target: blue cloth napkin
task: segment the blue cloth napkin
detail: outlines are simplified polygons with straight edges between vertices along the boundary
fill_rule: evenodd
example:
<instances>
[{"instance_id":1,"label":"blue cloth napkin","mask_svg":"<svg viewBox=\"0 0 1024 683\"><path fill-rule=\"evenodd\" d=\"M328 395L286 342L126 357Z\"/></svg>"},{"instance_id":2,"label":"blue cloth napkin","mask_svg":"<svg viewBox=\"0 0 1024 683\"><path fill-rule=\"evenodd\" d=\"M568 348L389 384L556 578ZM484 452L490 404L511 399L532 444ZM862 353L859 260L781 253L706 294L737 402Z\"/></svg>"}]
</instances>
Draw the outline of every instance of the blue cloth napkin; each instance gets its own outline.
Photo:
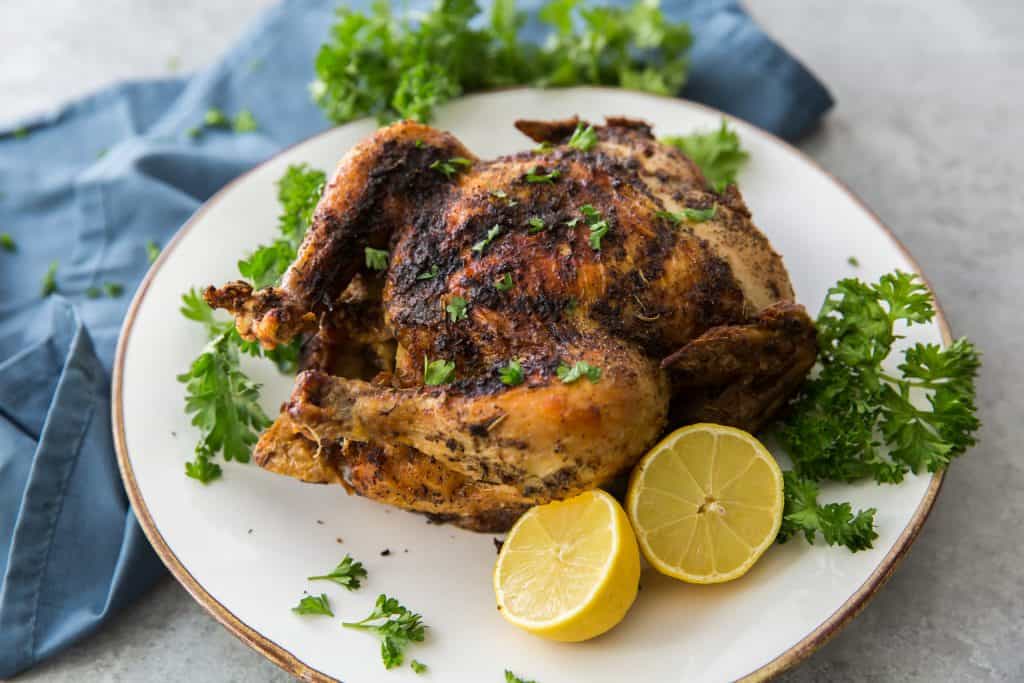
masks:
<instances>
[{"instance_id":1,"label":"blue cloth napkin","mask_svg":"<svg viewBox=\"0 0 1024 683\"><path fill-rule=\"evenodd\" d=\"M115 463L110 426L109 374L118 333L133 290L147 271L146 242L166 243L199 205L229 180L288 145L319 132L329 125L307 94L315 52L326 37L336 3L332 0L293 0L268 11L218 63L192 77L122 84L0 132L0 233L10 232L18 247L13 254L0 249L0 576L0 677L10 677L91 632L152 585L165 571L142 533L127 502ZM695 37L690 81L682 94L732 113L791 140L812 128L833 103L824 86L758 28L734 0L666 0L664 10L672 18L690 21ZM259 131L247 135L213 130L194 140L187 133L214 105L231 114L248 107L259 121ZM116 281L126 288L122 297L87 298L87 289ZM40 282L51 263L56 263L57 294L43 299ZM351 5L364 9L369 2L357 0ZM539 0L520 3L534 10Z\"/></svg>"}]
</instances>

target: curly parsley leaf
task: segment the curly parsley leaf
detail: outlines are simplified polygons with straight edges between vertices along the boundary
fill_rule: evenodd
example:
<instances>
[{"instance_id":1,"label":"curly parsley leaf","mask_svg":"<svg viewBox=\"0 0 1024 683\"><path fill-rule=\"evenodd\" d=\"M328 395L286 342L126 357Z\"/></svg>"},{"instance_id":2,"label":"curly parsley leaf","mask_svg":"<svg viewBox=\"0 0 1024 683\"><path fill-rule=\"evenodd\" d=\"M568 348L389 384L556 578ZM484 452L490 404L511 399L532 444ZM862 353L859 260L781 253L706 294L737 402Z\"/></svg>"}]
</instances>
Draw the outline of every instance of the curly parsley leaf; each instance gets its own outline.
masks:
<instances>
[{"instance_id":1,"label":"curly parsley leaf","mask_svg":"<svg viewBox=\"0 0 1024 683\"><path fill-rule=\"evenodd\" d=\"M343 622L344 627L358 629L375 633L381 640L381 656L386 669L395 668L403 663L405 651L411 643L424 641L426 627L422 622L422 616L412 612L393 598L381 594L377 599L374 609L369 616L358 622Z\"/></svg>"},{"instance_id":2,"label":"curly parsley leaf","mask_svg":"<svg viewBox=\"0 0 1024 683\"><path fill-rule=\"evenodd\" d=\"M281 209L278 219L279 237L270 244L260 246L245 259L238 262L238 271L258 289L277 284L291 263L295 260L298 249L312 220L312 216L322 193L326 178L325 173L303 164L289 166L284 175L278 181L278 198Z\"/></svg>"},{"instance_id":3,"label":"curly parsley leaf","mask_svg":"<svg viewBox=\"0 0 1024 683\"><path fill-rule=\"evenodd\" d=\"M973 444L980 425L977 417L975 380L980 366L979 354L972 344L963 338L944 348L935 344L916 344L905 350L896 375L884 367L899 336L897 326L927 323L936 314L928 290L916 275L896 272L882 276L877 283L867 284L856 279L843 279L830 289L817 320L820 372L804 384L778 434L793 462L794 471L787 483L787 506L792 495L788 486L821 480L854 481L871 478L880 483L897 483L909 472L939 471ZM812 527L854 549L842 533L856 540L865 536L857 525L870 525L860 514L853 516L848 506L817 506L808 502L793 511L810 510L793 519L805 529ZM842 525L857 527L843 532Z\"/></svg>"},{"instance_id":4,"label":"curly parsley leaf","mask_svg":"<svg viewBox=\"0 0 1024 683\"><path fill-rule=\"evenodd\" d=\"M248 462L251 448L256 441L258 433L271 423L259 404L259 385L252 382L238 368L238 348L231 336L236 333L232 327L214 337L185 373L178 375L177 380L186 385L186 413L192 415L192 424L200 430L200 439L196 447L196 454L209 458L220 452L226 460Z\"/></svg>"},{"instance_id":5,"label":"curly parsley leaf","mask_svg":"<svg viewBox=\"0 0 1024 683\"><path fill-rule=\"evenodd\" d=\"M519 84L564 86L587 83L617 85L665 94L677 93L687 78L687 51L693 41L687 24L667 21L656 2L640 1L629 7L589 7L576 0L550 0L539 12L537 19L553 31L542 45L520 40L519 33L527 17L517 9L514 0L495 0L488 23L477 22L482 9L472 0L441 0L432 9L414 16L396 16L387 2L375 2L367 13L342 8L315 60L316 80L309 86L313 97L329 119L338 124L370 114L382 122L405 117L428 123L437 107L462 93Z\"/></svg>"},{"instance_id":6,"label":"curly parsley leaf","mask_svg":"<svg viewBox=\"0 0 1024 683\"><path fill-rule=\"evenodd\" d=\"M817 499L819 492L816 483L788 471L784 475L785 502L782 525L779 534L780 543L801 532L812 545L819 532L828 545L842 545L854 552L871 548L877 534L874 529L874 517L876 510L871 508L853 513L849 503L832 503L821 505Z\"/></svg>"},{"instance_id":7,"label":"curly parsley leaf","mask_svg":"<svg viewBox=\"0 0 1024 683\"><path fill-rule=\"evenodd\" d=\"M329 580L351 591L355 590L361 587L361 580L366 578L368 574L361 562L355 560L347 553L342 561L328 574L308 577L308 580Z\"/></svg>"},{"instance_id":8,"label":"curly parsley leaf","mask_svg":"<svg viewBox=\"0 0 1024 683\"><path fill-rule=\"evenodd\" d=\"M570 367L563 363L559 365L556 371L557 376L562 382L567 384L575 382L584 376L593 383L597 383L601 379L602 372L601 368L591 365L585 361L580 360Z\"/></svg>"},{"instance_id":9,"label":"curly parsley leaf","mask_svg":"<svg viewBox=\"0 0 1024 683\"><path fill-rule=\"evenodd\" d=\"M720 127L714 131L694 133L686 136L669 136L662 138L661 142L678 148L698 166L711 186L718 192L723 191L728 185L736 183L736 176L749 158L749 154L743 149L738 134L727 126L727 122L723 119Z\"/></svg>"},{"instance_id":10,"label":"curly parsley leaf","mask_svg":"<svg viewBox=\"0 0 1024 683\"><path fill-rule=\"evenodd\" d=\"M328 598L326 594L322 594L318 596L312 595L307 595L302 597L298 605L292 608L292 612L301 615L317 615L334 616L333 611L331 610Z\"/></svg>"},{"instance_id":11,"label":"curly parsley leaf","mask_svg":"<svg viewBox=\"0 0 1024 683\"><path fill-rule=\"evenodd\" d=\"M424 357L424 384L428 386L437 386L451 382L454 378L455 372L455 363L451 361L446 361L442 359L431 361L426 357Z\"/></svg>"}]
</instances>

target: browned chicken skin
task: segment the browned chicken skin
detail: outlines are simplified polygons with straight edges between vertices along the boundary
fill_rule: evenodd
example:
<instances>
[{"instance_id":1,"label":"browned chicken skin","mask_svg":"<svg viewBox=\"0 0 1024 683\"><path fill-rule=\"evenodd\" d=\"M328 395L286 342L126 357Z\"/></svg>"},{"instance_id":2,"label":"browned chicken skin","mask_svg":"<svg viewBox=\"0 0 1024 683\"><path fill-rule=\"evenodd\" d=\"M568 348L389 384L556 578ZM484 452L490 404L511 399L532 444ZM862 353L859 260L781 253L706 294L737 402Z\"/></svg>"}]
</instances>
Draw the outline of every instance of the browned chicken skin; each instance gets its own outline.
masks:
<instances>
[{"instance_id":1,"label":"browned chicken skin","mask_svg":"<svg viewBox=\"0 0 1024 683\"><path fill-rule=\"evenodd\" d=\"M604 484L630 467L668 427L704 419L755 430L772 417L803 379L816 358L814 327L794 295L781 259L755 225L735 186L716 195L695 165L677 150L657 143L644 123L616 118L595 129L600 142L586 153L565 145L578 121L519 121L520 131L553 147L481 162L449 134L409 121L383 128L346 155L324 193L306 238L281 287L254 292L243 282L206 290L208 303L234 312L241 335L270 347L307 333L305 364L290 401L255 449L259 465L307 481L339 483L362 495L481 530L504 530L530 505L564 497ZM424 365L429 359L455 362L455 381L441 386L424 386ZM563 383L556 370L583 361L600 370L600 379ZM364 248L388 249L391 258L386 273L374 276L364 265ZM514 358L522 365L524 383L506 387L497 372ZM684 208L716 208L713 217L700 222L680 217ZM590 224L606 220L608 231L597 243ZM465 317L452 315L445 307L464 299ZM459 158L469 161L444 174L438 165Z\"/></svg>"}]
</instances>

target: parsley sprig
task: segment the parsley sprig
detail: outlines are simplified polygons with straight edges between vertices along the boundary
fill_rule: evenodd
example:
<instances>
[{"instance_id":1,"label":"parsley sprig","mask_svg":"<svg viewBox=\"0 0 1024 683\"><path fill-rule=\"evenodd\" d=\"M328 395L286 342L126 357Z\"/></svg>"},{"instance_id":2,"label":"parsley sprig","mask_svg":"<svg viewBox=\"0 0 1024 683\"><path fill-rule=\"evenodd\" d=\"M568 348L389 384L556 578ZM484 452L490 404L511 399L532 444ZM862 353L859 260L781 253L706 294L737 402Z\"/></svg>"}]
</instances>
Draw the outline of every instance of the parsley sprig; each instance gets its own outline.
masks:
<instances>
[{"instance_id":1,"label":"parsley sprig","mask_svg":"<svg viewBox=\"0 0 1024 683\"><path fill-rule=\"evenodd\" d=\"M597 144L598 140L597 134L592 125L584 125L579 123L567 143L569 147L585 152L589 151Z\"/></svg>"},{"instance_id":2,"label":"parsley sprig","mask_svg":"<svg viewBox=\"0 0 1024 683\"><path fill-rule=\"evenodd\" d=\"M344 627L358 629L375 633L381 640L381 656L386 669L391 669L402 665L405 651L410 644L424 641L426 627L423 623L421 615L414 613L393 598L381 594L376 601L374 609L369 616L357 622L343 622Z\"/></svg>"},{"instance_id":3,"label":"parsley sprig","mask_svg":"<svg viewBox=\"0 0 1024 683\"><path fill-rule=\"evenodd\" d=\"M817 321L821 371L803 387L778 433L793 462L793 472L787 475L785 519L781 538L803 531L810 541L820 531L827 543L840 543L855 551L871 546L873 510L853 514L848 506L817 505L815 481L828 480L851 482L869 478L881 483L899 483L908 472L939 471L974 444L977 428L975 379L980 366L979 354L967 339L959 339L945 349L935 344L918 343L905 350L895 374L886 362L899 335L897 326L922 324L931 321L935 313L929 291L916 275L895 271L871 285L854 278L841 280L829 290Z\"/></svg>"},{"instance_id":4,"label":"parsley sprig","mask_svg":"<svg viewBox=\"0 0 1024 683\"><path fill-rule=\"evenodd\" d=\"M591 247L594 251L600 251L602 247L602 240L610 230L609 222L603 218L601 213L591 205L587 204L579 207L589 228L590 232L588 240Z\"/></svg>"},{"instance_id":5,"label":"parsley sprig","mask_svg":"<svg viewBox=\"0 0 1024 683\"><path fill-rule=\"evenodd\" d=\"M602 372L601 368L591 365L587 362L582 360L574 363L572 366L562 363L557 368L556 373L558 377L562 382L567 384L575 382L584 376L593 383L597 383L601 379Z\"/></svg>"},{"instance_id":6,"label":"parsley sprig","mask_svg":"<svg viewBox=\"0 0 1024 683\"><path fill-rule=\"evenodd\" d=\"M742 147L738 134L727 126L727 122L723 119L719 128L709 132L698 132L684 136L669 136L662 138L661 142L678 148L699 167L710 184L718 192L723 191L728 185L736 183L736 176L750 156Z\"/></svg>"},{"instance_id":7,"label":"parsley sprig","mask_svg":"<svg viewBox=\"0 0 1024 683\"><path fill-rule=\"evenodd\" d=\"M361 580L367 578L367 572L361 562L355 560L347 553L342 560L332 571L327 574L308 577L308 580L326 580L331 581L351 591L355 590L361 587Z\"/></svg>"},{"instance_id":8,"label":"parsley sprig","mask_svg":"<svg viewBox=\"0 0 1024 683\"><path fill-rule=\"evenodd\" d=\"M396 17L389 3L375 2L367 13L340 8L326 43L320 49L315 62L316 79L311 86L312 97L335 124L368 115L387 121L406 117L428 123L437 107L462 93L520 84L561 87L585 83L615 85L664 94L676 94L687 79L687 53L692 41L687 24L667 21L655 0L638 1L628 7L584 6L580 0L549 0L536 15L552 32L541 45L520 40L518 33L527 19L512 0L494 1L487 24L477 20L482 8L470 0L443 0L427 12Z\"/></svg>"}]
</instances>

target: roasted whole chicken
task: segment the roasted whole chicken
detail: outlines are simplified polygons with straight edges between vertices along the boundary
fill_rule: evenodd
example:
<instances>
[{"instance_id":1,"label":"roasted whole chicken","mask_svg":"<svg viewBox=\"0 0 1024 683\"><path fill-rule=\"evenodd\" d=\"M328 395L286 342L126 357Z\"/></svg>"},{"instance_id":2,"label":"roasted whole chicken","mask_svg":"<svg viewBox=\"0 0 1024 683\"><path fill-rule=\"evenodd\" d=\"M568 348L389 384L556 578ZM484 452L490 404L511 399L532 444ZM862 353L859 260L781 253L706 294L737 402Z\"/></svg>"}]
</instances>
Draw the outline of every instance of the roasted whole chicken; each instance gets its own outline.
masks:
<instances>
[{"instance_id":1,"label":"roasted whole chicken","mask_svg":"<svg viewBox=\"0 0 1024 683\"><path fill-rule=\"evenodd\" d=\"M757 430L786 402L816 360L815 328L795 297L781 258L756 226L735 185L717 194L680 150L658 143L644 122L612 117L595 129L599 141L585 152L567 144L579 121L518 121L517 128L542 146L539 150L480 161L451 134L410 121L382 128L344 156L318 204L309 232L280 287L255 291L243 281L205 290L207 303L233 312L240 334L269 348L303 335L303 366L290 399L256 446L255 459L264 468L311 482L338 483L354 493L477 530L504 531L526 508L599 486L626 472L668 428L703 420ZM383 273L367 268L366 247L389 252ZM501 372L514 360L521 373Z\"/></svg>"}]
</instances>

